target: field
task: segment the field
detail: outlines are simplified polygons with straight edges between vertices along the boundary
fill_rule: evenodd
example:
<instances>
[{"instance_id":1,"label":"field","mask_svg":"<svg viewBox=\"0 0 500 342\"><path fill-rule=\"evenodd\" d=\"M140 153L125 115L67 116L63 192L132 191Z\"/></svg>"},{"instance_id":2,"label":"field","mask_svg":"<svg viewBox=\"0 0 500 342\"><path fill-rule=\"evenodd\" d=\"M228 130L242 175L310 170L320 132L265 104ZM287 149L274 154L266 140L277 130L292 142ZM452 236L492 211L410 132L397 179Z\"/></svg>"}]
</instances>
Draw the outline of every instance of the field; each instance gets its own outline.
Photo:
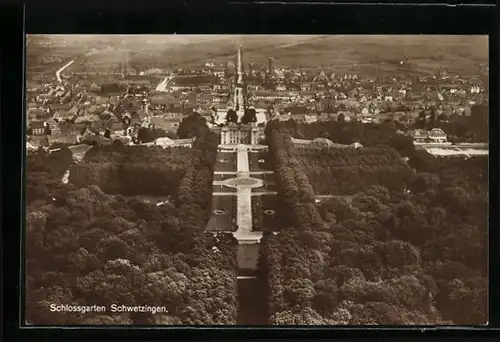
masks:
<instances>
[{"instance_id":1,"label":"field","mask_svg":"<svg viewBox=\"0 0 500 342\"><path fill-rule=\"evenodd\" d=\"M267 153L265 152L258 152L256 153L248 153L249 157L250 170L251 172L262 171L270 170L270 166L266 163ZM264 162L258 162L260 161L258 160L262 161Z\"/></svg>"},{"instance_id":2,"label":"field","mask_svg":"<svg viewBox=\"0 0 500 342\"><path fill-rule=\"evenodd\" d=\"M218 152L217 154L217 158L214 171L237 171L237 157L236 153L224 152Z\"/></svg>"},{"instance_id":3,"label":"field","mask_svg":"<svg viewBox=\"0 0 500 342\"><path fill-rule=\"evenodd\" d=\"M478 63L488 63L488 42L486 36L383 36L368 35L346 36L342 35L330 36L308 36L274 35L265 39L260 36L242 36L245 61L266 64L269 57L274 57L276 67L332 67L331 71L342 72L354 71L363 72L378 71L382 69L388 72L433 72L446 67L449 72L476 72ZM76 63L71 68L76 71L79 65L94 65L102 67L108 64L110 69L116 69L117 63L125 59L133 69L143 70L153 68L185 67L202 65L207 61L226 63L234 60L237 36L208 35L176 36L82 36L58 35L56 44L47 49L39 46L55 36L37 36L28 42L28 69L41 65L38 51L68 58L78 54L84 54L96 46L100 51L91 56L86 57L84 63ZM402 71L399 64L399 60L406 60L406 68ZM60 42L61 38L67 40L66 48ZM78 39L85 41L78 45Z\"/></svg>"},{"instance_id":4,"label":"field","mask_svg":"<svg viewBox=\"0 0 500 342\"><path fill-rule=\"evenodd\" d=\"M236 226L235 224L236 216L236 196L214 196L212 204L212 215L207 225L207 231L234 231Z\"/></svg>"},{"instance_id":5,"label":"field","mask_svg":"<svg viewBox=\"0 0 500 342\"><path fill-rule=\"evenodd\" d=\"M264 195L262 196L256 196L252 197L253 227L255 231L277 231L289 225L289 220L287 217L287 213L283 206L279 197L275 195Z\"/></svg>"}]
</instances>

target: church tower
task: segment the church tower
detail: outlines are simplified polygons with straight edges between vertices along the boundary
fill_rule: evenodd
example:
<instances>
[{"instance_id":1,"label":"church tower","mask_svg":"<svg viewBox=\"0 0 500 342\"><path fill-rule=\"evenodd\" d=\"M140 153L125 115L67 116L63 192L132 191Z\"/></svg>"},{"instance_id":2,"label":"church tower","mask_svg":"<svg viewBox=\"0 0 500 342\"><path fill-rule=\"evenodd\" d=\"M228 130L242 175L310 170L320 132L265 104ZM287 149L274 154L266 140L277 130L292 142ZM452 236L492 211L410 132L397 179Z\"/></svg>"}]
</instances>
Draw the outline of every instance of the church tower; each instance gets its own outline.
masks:
<instances>
[{"instance_id":1,"label":"church tower","mask_svg":"<svg viewBox=\"0 0 500 342\"><path fill-rule=\"evenodd\" d=\"M246 94L243 77L242 54L242 45L240 41L238 48L237 59L237 71L236 80L234 88L234 109L238 116L238 121L240 121L245 112L246 106L246 100L245 98Z\"/></svg>"}]
</instances>

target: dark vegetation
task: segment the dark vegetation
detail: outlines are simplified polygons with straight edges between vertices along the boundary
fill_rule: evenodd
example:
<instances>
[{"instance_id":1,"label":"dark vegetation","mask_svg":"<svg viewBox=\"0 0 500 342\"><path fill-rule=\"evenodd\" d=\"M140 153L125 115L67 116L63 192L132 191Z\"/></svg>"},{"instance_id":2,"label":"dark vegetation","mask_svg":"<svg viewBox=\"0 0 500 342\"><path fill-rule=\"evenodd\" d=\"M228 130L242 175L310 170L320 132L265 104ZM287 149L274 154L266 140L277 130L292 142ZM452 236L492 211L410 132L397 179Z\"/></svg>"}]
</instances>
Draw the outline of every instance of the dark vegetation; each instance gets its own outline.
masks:
<instances>
[{"instance_id":1,"label":"dark vegetation","mask_svg":"<svg viewBox=\"0 0 500 342\"><path fill-rule=\"evenodd\" d=\"M147 143L152 142L159 138L167 137L171 139L175 139L176 137L175 133L168 132L163 129L159 128L153 128L141 127L138 131L137 135L137 139L139 143Z\"/></svg>"},{"instance_id":2,"label":"dark vegetation","mask_svg":"<svg viewBox=\"0 0 500 342\"><path fill-rule=\"evenodd\" d=\"M237 231L236 220L236 196L213 196L212 212L206 228L209 231ZM222 211L218 214L215 213L216 209Z\"/></svg>"},{"instance_id":3,"label":"dark vegetation","mask_svg":"<svg viewBox=\"0 0 500 342\"><path fill-rule=\"evenodd\" d=\"M488 113L489 107L486 105L473 105L471 109L470 115L454 116L448 116L444 114L437 115L436 110L431 110L427 113L422 111L413 128L420 128L424 129L441 128L447 135L449 141L458 143L477 142L487 143L489 140L489 117Z\"/></svg>"},{"instance_id":4,"label":"dark vegetation","mask_svg":"<svg viewBox=\"0 0 500 342\"><path fill-rule=\"evenodd\" d=\"M269 164L267 160L268 156L268 154L267 153L259 152L250 152L249 154L248 152L249 160L249 164L250 170L251 172L258 171L262 171L269 170ZM261 159L265 161L263 163L259 163Z\"/></svg>"},{"instance_id":5,"label":"dark vegetation","mask_svg":"<svg viewBox=\"0 0 500 342\"><path fill-rule=\"evenodd\" d=\"M206 124L206 120L197 112L193 112L193 113L183 118L183 119L179 125L177 132L177 135L179 139L193 138L194 137L207 134L209 129Z\"/></svg>"},{"instance_id":6,"label":"dark vegetation","mask_svg":"<svg viewBox=\"0 0 500 342\"><path fill-rule=\"evenodd\" d=\"M402 156L408 156L414 149L412 138L397 133L397 129L400 128L398 124L391 122L381 123L383 124L370 123L366 124L358 121L336 121L332 120L324 122L316 122L308 124L302 124L292 120L278 123L272 122L269 128L278 125L283 128L288 130L288 132L292 137L296 138L312 140L319 137L327 138L338 144L351 144L355 142L359 142L364 146L376 146L383 145L391 147L397 151Z\"/></svg>"},{"instance_id":7,"label":"dark vegetation","mask_svg":"<svg viewBox=\"0 0 500 342\"><path fill-rule=\"evenodd\" d=\"M27 203L29 204L37 200L43 200L47 201L51 198L51 194L57 193L66 189L68 185L61 183L62 177L73 162L73 156L71 151L66 147L62 147L60 150L50 153L42 149L38 150L29 156L27 163L26 195Z\"/></svg>"},{"instance_id":8,"label":"dark vegetation","mask_svg":"<svg viewBox=\"0 0 500 342\"><path fill-rule=\"evenodd\" d=\"M241 123L244 124L254 123L257 122L256 111L256 110L252 108L249 108L245 110L244 114L241 119Z\"/></svg>"},{"instance_id":9,"label":"dark vegetation","mask_svg":"<svg viewBox=\"0 0 500 342\"><path fill-rule=\"evenodd\" d=\"M215 166L215 171L222 172L224 171L233 172L237 171L237 158L235 153L227 152L220 152L217 154L217 158ZM233 174L230 178L234 178Z\"/></svg>"},{"instance_id":10,"label":"dark vegetation","mask_svg":"<svg viewBox=\"0 0 500 342\"><path fill-rule=\"evenodd\" d=\"M351 195L372 185L381 185L387 188L392 192L402 192L413 179L415 174L396 151L390 147L383 146L336 149L335 148L311 149L294 149L293 155L300 162L314 189L317 194Z\"/></svg>"},{"instance_id":11,"label":"dark vegetation","mask_svg":"<svg viewBox=\"0 0 500 342\"><path fill-rule=\"evenodd\" d=\"M270 324L485 324L487 320L487 164L483 157L465 159L437 158L423 151L410 151L409 165L416 170L413 180L407 184L409 192L380 184L385 170L379 158L367 159L365 167L372 170L374 183L359 185L366 177L352 177L348 180L357 186L349 190L355 193L350 203L341 198L327 199L316 205L312 188L306 173L307 167L297 159L288 130L277 125L268 127L269 154L274 158L277 183L292 220L291 229L283 229L276 235L267 232L261 242L260 261L260 272L267 280ZM345 148L334 153L338 159L347 158L352 152ZM401 183L405 172L392 175L394 183ZM385 163L394 164L396 159L387 159ZM324 178L335 178L325 171Z\"/></svg>"},{"instance_id":12,"label":"dark vegetation","mask_svg":"<svg viewBox=\"0 0 500 342\"><path fill-rule=\"evenodd\" d=\"M49 155L39 152L28 157L28 191L26 259L26 320L33 324L152 324L161 325L184 324L235 324L237 315L236 300L236 241L229 235L221 234L216 237L203 231L211 213L213 167L215 163L217 140L213 134L198 135L191 151L180 149L162 153L155 149L139 148L133 152L127 147L116 144L106 147L91 149L83 164L92 165L87 168L79 165L75 167L78 183L61 184L60 178L71 162L65 149ZM127 199L121 194L111 195L102 191L98 186L119 188L116 178L116 168L125 174L135 168L136 178L122 179L132 188L152 189L151 183L174 195L170 202L160 206L143 203L136 199ZM165 314L135 313L118 314L110 312L110 304L164 306L169 311ZM95 313L50 312L49 307L53 303L76 305L108 305L108 312ZM141 155L141 166L137 161Z\"/></svg>"},{"instance_id":13,"label":"dark vegetation","mask_svg":"<svg viewBox=\"0 0 500 342\"><path fill-rule=\"evenodd\" d=\"M187 147L178 147L166 148L151 146L126 146L115 140L114 144L102 146L95 146L87 152L82 163L76 164L71 168L70 182L79 187L91 185L97 185L103 192L114 194L121 194L126 196L137 195L164 196L175 195L181 181L194 157L194 149Z\"/></svg>"},{"instance_id":14,"label":"dark vegetation","mask_svg":"<svg viewBox=\"0 0 500 342\"><path fill-rule=\"evenodd\" d=\"M278 231L283 228L289 227L291 224L289 219L289 215L280 196L270 195L264 195L260 196L252 196L252 206L253 228L254 231Z\"/></svg>"}]
</instances>

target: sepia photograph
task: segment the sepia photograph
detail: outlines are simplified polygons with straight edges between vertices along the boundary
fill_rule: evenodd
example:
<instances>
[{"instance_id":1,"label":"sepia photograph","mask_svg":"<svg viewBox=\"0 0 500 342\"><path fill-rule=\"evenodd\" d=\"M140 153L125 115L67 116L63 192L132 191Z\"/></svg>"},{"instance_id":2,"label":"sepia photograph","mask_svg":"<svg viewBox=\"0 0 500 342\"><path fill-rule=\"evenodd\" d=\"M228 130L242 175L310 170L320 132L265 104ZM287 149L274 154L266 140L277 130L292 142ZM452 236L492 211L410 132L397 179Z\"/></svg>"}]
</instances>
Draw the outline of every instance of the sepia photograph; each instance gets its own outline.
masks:
<instances>
[{"instance_id":1,"label":"sepia photograph","mask_svg":"<svg viewBox=\"0 0 500 342\"><path fill-rule=\"evenodd\" d=\"M488 102L489 52L487 35L51 35L26 35L26 224L24 232L24 321L27 326L97 326L124 325L175 326L235 326L480 325L488 324Z\"/></svg>"}]
</instances>

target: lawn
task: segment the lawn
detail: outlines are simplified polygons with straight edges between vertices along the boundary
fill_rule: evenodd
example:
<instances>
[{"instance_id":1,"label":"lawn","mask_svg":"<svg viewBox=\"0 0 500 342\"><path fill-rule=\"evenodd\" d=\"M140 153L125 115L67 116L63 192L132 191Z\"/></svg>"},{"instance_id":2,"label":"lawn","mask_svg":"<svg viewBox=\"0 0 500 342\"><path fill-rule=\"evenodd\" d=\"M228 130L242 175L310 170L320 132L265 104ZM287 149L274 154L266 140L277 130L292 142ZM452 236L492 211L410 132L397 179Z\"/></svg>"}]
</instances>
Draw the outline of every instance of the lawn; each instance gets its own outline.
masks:
<instances>
[{"instance_id":1,"label":"lawn","mask_svg":"<svg viewBox=\"0 0 500 342\"><path fill-rule=\"evenodd\" d=\"M214 181L223 181L228 179L235 178L236 176L236 174L215 174L214 177Z\"/></svg>"},{"instance_id":2,"label":"lawn","mask_svg":"<svg viewBox=\"0 0 500 342\"><path fill-rule=\"evenodd\" d=\"M215 166L214 171L237 171L237 155L236 153L226 152L218 152L217 154L217 158Z\"/></svg>"},{"instance_id":3,"label":"lawn","mask_svg":"<svg viewBox=\"0 0 500 342\"><path fill-rule=\"evenodd\" d=\"M224 185L213 185L213 192L225 192L236 193L237 191L237 189L236 188L228 187Z\"/></svg>"},{"instance_id":4,"label":"lawn","mask_svg":"<svg viewBox=\"0 0 500 342\"><path fill-rule=\"evenodd\" d=\"M266 161L267 156L267 152L250 152L249 154L248 152L249 158L250 170L251 172L266 171L271 169L267 162Z\"/></svg>"},{"instance_id":5,"label":"lawn","mask_svg":"<svg viewBox=\"0 0 500 342\"><path fill-rule=\"evenodd\" d=\"M290 218L282 203L281 199L275 195L264 195L260 196L256 196L252 197L253 231L277 231L284 227L290 226Z\"/></svg>"},{"instance_id":6,"label":"lawn","mask_svg":"<svg viewBox=\"0 0 500 342\"><path fill-rule=\"evenodd\" d=\"M212 215L207 225L207 231L235 231L236 225L236 196L214 196L212 204Z\"/></svg>"}]
</instances>

